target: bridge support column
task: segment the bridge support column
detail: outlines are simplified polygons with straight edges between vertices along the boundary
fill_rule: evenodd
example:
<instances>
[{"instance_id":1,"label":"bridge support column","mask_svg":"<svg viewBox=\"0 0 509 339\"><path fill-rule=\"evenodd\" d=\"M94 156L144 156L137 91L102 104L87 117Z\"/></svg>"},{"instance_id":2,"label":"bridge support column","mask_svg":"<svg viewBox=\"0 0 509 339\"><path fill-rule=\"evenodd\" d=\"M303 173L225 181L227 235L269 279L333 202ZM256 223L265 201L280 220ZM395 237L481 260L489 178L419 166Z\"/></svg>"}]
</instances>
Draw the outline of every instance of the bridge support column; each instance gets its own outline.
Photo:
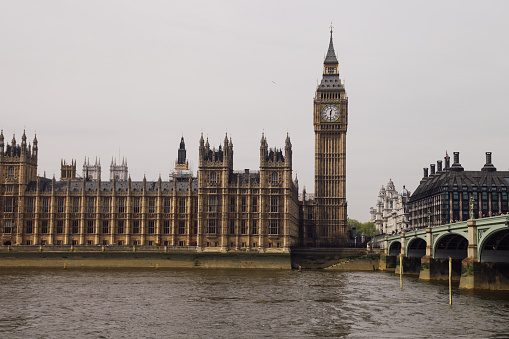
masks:
<instances>
[{"instance_id":1,"label":"bridge support column","mask_svg":"<svg viewBox=\"0 0 509 339\"><path fill-rule=\"evenodd\" d=\"M431 266L433 251L432 252L433 247L432 240L431 227L427 227L426 230L426 254L425 256L421 258L421 265L420 270L419 279L426 280L430 280L431 278L431 269L430 271Z\"/></svg>"},{"instance_id":2,"label":"bridge support column","mask_svg":"<svg viewBox=\"0 0 509 339\"><path fill-rule=\"evenodd\" d=\"M477 228L475 219L470 219L467 221L468 233L468 242L467 257L462 262L462 266L460 283L459 288L462 289L471 289L478 288L480 283L481 277L482 275L478 258L477 243Z\"/></svg>"},{"instance_id":3,"label":"bridge support column","mask_svg":"<svg viewBox=\"0 0 509 339\"><path fill-rule=\"evenodd\" d=\"M380 255L379 266L379 270L382 271L394 271L395 269L396 263L396 259L393 255L392 257L385 253L381 253Z\"/></svg>"}]
</instances>

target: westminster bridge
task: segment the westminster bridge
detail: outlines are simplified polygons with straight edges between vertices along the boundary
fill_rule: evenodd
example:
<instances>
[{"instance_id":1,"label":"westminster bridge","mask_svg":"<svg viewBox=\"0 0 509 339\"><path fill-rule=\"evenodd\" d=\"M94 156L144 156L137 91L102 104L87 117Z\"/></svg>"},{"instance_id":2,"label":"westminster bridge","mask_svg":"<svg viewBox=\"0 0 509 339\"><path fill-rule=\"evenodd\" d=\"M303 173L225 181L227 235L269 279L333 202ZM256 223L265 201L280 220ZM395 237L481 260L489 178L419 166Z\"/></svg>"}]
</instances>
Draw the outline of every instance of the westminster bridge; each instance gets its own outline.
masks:
<instances>
[{"instance_id":1,"label":"westminster bridge","mask_svg":"<svg viewBox=\"0 0 509 339\"><path fill-rule=\"evenodd\" d=\"M399 272L399 263L403 262L403 273L418 273L421 280L442 280L448 278L448 262L451 257L453 261L453 278L460 281L460 288L470 289L474 288L503 290L509 288L509 214L487 218L477 219L410 231L377 239L378 244L372 244L384 249L384 256L385 269L394 269Z\"/></svg>"}]
</instances>

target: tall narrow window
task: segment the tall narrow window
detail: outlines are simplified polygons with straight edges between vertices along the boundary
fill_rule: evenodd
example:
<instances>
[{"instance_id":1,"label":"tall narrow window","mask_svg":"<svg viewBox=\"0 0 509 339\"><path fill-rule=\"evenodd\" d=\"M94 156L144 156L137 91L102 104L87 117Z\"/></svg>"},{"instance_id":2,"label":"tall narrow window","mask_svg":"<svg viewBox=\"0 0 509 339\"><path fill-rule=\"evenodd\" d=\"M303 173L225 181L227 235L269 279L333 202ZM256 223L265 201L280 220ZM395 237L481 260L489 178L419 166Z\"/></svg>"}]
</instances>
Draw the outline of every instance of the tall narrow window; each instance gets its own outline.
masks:
<instances>
[{"instance_id":1,"label":"tall narrow window","mask_svg":"<svg viewBox=\"0 0 509 339\"><path fill-rule=\"evenodd\" d=\"M57 201L57 212L59 213L63 213L64 211L64 200L63 198L59 198Z\"/></svg>"},{"instance_id":2,"label":"tall narrow window","mask_svg":"<svg viewBox=\"0 0 509 339\"><path fill-rule=\"evenodd\" d=\"M93 234L94 232L94 221L92 220L88 220L87 223L87 233L89 234Z\"/></svg>"},{"instance_id":3,"label":"tall narrow window","mask_svg":"<svg viewBox=\"0 0 509 339\"><path fill-rule=\"evenodd\" d=\"M134 220L133 223L133 232L131 233L136 234L140 233L140 229L139 222L138 220Z\"/></svg>"},{"instance_id":4,"label":"tall narrow window","mask_svg":"<svg viewBox=\"0 0 509 339\"><path fill-rule=\"evenodd\" d=\"M235 220L230 220L229 229L229 233L231 234L235 234Z\"/></svg>"},{"instance_id":5,"label":"tall narrow window","mask_svg":"<svg viewBox=\"0 0 509 339\"><path fill-rule=\"evenodd\" d=\"M117 233L120 234L124 234L124 221L118 221L117 224Z\"/></svg>"},{"instance_id":6,"label":"tall narrow window","mask_svg":"<svg viewBox=\"0 0 509 339\"><path fill-rule=\"evenodd\" d=\"M103 213L109 213L110 209L110 199L108 198L104 198L103 201Z\"/></svg>"},{"instance_id":7,"label":"tall narrow window","mask_svg":"<svg viewBox=\"0 0 509 339\"><path fill-rule=\"evenodd\" d=\"M47 220L43 220L41 223L41 233L46 234L48 233L48 222Z\"/></svg>"},{"instance_id":8,"label":"tall narrow window","mask_svg":"<svg viewBox=\"0 0 509 339\"><path fill-rule=\"evenodd\" d=\"M186 212L186 202L184 198L181 198L179 201L179 213L181 214L185 214Z\"/></svg>"},{"instance_id":9,"label":"tall narrow window","mask_svg":"<svg viewBox=\"0 0 509 339\"><path fill-rule=\"evenodd\" d=\"M32 198L27 198L26 203L27 201L27 213L33 213L34 211L34 199Z\"/></svg>"},{"instance_id":10,"label":"tall narrow window","mask_svg":"<svg viewBox=\"0 0 509 339\"><path fill-rule=\"evenodd\" d=\"M43 198L42 211L44 213L48 213L49 211L49 198Z\"/></svg>"},{"instance_id":11,"label":"tall narrow window","mask_svg":"<svg viewBox=\"0 0 509 339\"><path fill-rule=\"evenodd\" d=\"M13 198L5 198L5 207L4 211L8 213L14 212L14 203Z\"/></svg>"},{"instance_id":12,"label":"tall narrow window","mask_svg":"<svg viewBox=\"0 0 509 339\"><path fill-rule=\"evenodd\" d=\"M279 220L274 220L274 219L269 221L269 234L275 235L279 234Z\"/></svg>"},{"instance_id":13,"label":"tall narrow window","mask_svg":"<svg viewBox=\"0 0 509 339\"><path fill-rule=\"evenodd\" d=\"M243 197L241 199L241 212L246 212L246 199L247 198Z\"/></svg>"},{"instance_id":14,"label":"tall narrow window","mask_svg":"<svg viewBox=\"0 0 509 339\"><path fill-rule=\"evenodd\" d=\"M236 201L235 197L232 197L230 200L230 212L235 212L236 208Z\"/></svg>"},{"instance_id":15,"label":"tall narrow window","mask_svg":"<svg viewBox=\"0 0 509 339\"><path fill-rule=\"evenodd\" d=\"M140 213L140 200L139 198L135 198L133 202L133 213Z\"/></svg>"},{"instance_id":16,"label":"tall narrow window","mask_svg":"<svg viewBox=\"0 0 509 339\"><path fill-rule=\"evenodd\" d=\"M123 198L119 198L118 203L118 212L121 213L125 213L125 199Z\"/></svg>"},{"instance_id":17,"label":"tall narrow window","mask_svg":"<svg viewBox=\"0 0 509 339\"><path fill-rule=\"evenodd\" d=\"M148 207L149 211L147 212L151 213L155 213L155 200L154 198L150 198L149 201L149 209Z\"/></svg>"},{"instance_id":18,"label":"tall narrow window","mask_svg":"<svg viewBox=\"0 0 509 339\"><path fill-rule=\"evenodd\" d=\"M271 197L270 200L270 212L279 212L279 197Z\"/></svg>"},{"instance_id":19,"label":"tall narrow window","mask_svg":"<svg viewBox=\"0 0 509 339\"><path fill-rule=\"evenodd\" d=\"M31 220L30 221L26 221L25 227L25 231L28 235L29 234L33 233L33 224Z\"/></svg>"},{"instance_id":20,"label":"tall narrow window","mask_svg":"<svg viewBox=\"0 0 509 339\"><path fill-rule=\"evenodd\" d=\"M252 234L258 234L258 225L257 220L252 220Z\"/></svg>"},{"instance_id":21,"label":"tall narrow window","mask_svg":"<svg viewBox=\"0 0 509 339\"><path fill-rule=\"evenodd\" d=\"M258 199L257 197L253 197L252 200L252 212L256 213L257 211L258 213Z\"/></svg>"},{"instance_id":22,"label":"tall narrow window","mask_svg":"<svg viewBox=\"0 0 509 339\"><path fill-rule=\"evenodd\" d=\"M95 211L95 199L93 198L89 198L88 201L88 213L94 213Z\"/></svg>"},{"instance_id":23,"label":"tall narrow window","mask_svg":"<svg viewBox=\"0 0 509 339\"><path fill-rule=\"evenodd\" d=\"M79 232L79 220L73 220L72 223L72 233L74 234L78 234Z\"/></svg>"},{"instance_id":24,"label":"tall narrow window","mask_svg":"<svg viewBox=\"0 0 509 339\"><path fill-rule=\"evenodd\" d=\"M14 180L14 169L13 167L9 167L8 174L8 179L10 180Z\"/></svg>"},{"instance_id":25,"label":"tall narrow window","mask_svg":"<svg viewBox=\"0 0 509 339\"><path fill-rule=\"evenodd\" d=\"M13 222L10 220L6 220L4 223L4 233L8 234L12 233L13 227Z\"/></svg>"},{"instance_id":26,"label":"tall narrow window","mask_svg":"<svg viewBox=\"0 0 509 339\"><path fill-rule=\"evenodd\" d=\"M212 184L216 184L217 182L217 174L216 172L212 172L210 175L210 183Z\"/></svg>"},{"instance_id":27,"label":"tall narrow window","mask_svg":"<svg viewBox=\"0 0 509 339\"><path fill-rule=\"evenodd\" d=\"M149 220L148 223L148 234L154 234L155 232L155 221L153 220Z\"/></svg>"},{"instance_id":28,"label":"tall narrow window","mask_svg":"<svg viewBox=\"0 0 509 339\"><path fill-rule=\"evenodd\" d=\"M56 233L60 234L64 233L63 232L64 221L62 220L57 220L56 231Z\"/></svg>"},{"instance_id":29,"label":"tall narrow window","mask_svg":"<svg viewBox=\"0 0 509 339\"><path fill-rule=\"evenodd\" d=\"M109 232L109 224L108 220L103 220L102 233L104 234L108 234Z\"/></svg>"},{"instance_id":30,"label":"tall narrow window","mask_svg":"<svg viewBox=\"0 0 509 339\"><path fill-rule=\"evenodd\" d=\"M216 232L216 220L214 219L208 219L207 222L207 233L211 234L215 234Z\"/></svg>"},{"instance_id":31,"label":"tall narrow window","mask_svg":"<svg viewBox=\"0 0 509 339\"><path fill-rule=\"evenodd\" d=\"M178 233L182 235L183 234L185 234L185 221L181 221L183 220L179 221L179 224Z\"/></svg>"},{"instance_id":32,"label":"tall narrow window","mask_svg":"<svg viewBox=\"0 0 509 339\"><path fill-rule=\"evenodd\" d=\"M210 196L208 199L208 207L207 211L210 212L217 212L217 197L215 196Z\"/></svg>"},{"instance_id":33,"label":"tall narrow window","mask_svg":"<svg viewBox=\"0 0 509 339\"><path fill-rule=\"evenodd\" d=\"M170 221L168 220L164 220L163 223L163 233L166 234L170 234Z\"/></svg>"},{"instance_id":34,"label":"tall narrow window","mask_svg":"<svg viewBox=\"0 0 509 339\"><path fill-rule=\"evenodd\" d=\"M171 213L171 200L169 199L165 199L164 202L164 213L167 214Z\"/></svg>"},{"instance_id":35,"label":"tall narrow window","mask_svg":"<svg viewBox=\"0 0 509 339\"><path fill-rule=\"evenodd\" d=\"M74 198L73 201L73 213L79 213L79 198Z\"/></svg>"},{"instance_id":36,"label":"tall narrow window","mask_svg":"<svg viewBox=\"0 0 509 339\"><path fill-rule=\"evenodd\" d=\"M246 226L246 220L242 219L244 220L241 220L241 231L240 233L244 235L245 234L247 233Z\"/></svg>"}]
</instances>

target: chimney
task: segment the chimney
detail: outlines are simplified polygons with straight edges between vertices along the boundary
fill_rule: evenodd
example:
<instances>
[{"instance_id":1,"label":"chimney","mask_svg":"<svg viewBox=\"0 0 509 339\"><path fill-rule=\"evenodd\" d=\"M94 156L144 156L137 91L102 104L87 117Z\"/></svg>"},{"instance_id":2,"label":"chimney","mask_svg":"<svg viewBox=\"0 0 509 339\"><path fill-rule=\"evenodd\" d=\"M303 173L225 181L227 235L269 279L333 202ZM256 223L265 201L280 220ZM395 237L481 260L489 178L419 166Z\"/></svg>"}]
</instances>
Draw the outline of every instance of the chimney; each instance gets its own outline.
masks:
<instances>
[{"instance_id":1,"label":"chimney","mask_svg":"<svg viewBox=\"0 0 509 339\"><path fill-rule=\"evenodd\" d=\"M423 168L424 174L424 178L428 178L428 168Z\"/></svg>"},{"instance_id":2,"label":"chimney","mask_svg":"<svg viewBox=\"0 0 509 339\"><path fill-rule=\"evenodd\" d=\"M435 175L435 165L434 164L430 164L431 171L431 175Z\"/></svg>"},{"instance_id":3,"label":"chimney","mask_svg":"<svg viewBox=\"0 0 509 339\"><path fill-rule=\"evenodd\" d=\"M437 172L441 172L442 170L442 161L438 160L440 161L437 161Z\"/></svg>"},{"instance_id":4,"label":"chimney","mask_svg":"<svg viewBox=\"0 0 509 339\"><path fill-rule=\"evenodd\" d=\"M492 152L486 152L486 163L482 169L480 170L483 171L487 171L489 172L496 171L496 169L492 163Z\"/></svg>"},{"instance_id":5,"label":"chimney","mask_svg":"<svg viewBox=\"0 0 509 339\"><path fill-rule=\"evenodd\" d=\"M459 162L459 152L454 152L454 162L450 169L452 171L462 171L464 170L460 163Z\"/></svg>"}]
</instances>

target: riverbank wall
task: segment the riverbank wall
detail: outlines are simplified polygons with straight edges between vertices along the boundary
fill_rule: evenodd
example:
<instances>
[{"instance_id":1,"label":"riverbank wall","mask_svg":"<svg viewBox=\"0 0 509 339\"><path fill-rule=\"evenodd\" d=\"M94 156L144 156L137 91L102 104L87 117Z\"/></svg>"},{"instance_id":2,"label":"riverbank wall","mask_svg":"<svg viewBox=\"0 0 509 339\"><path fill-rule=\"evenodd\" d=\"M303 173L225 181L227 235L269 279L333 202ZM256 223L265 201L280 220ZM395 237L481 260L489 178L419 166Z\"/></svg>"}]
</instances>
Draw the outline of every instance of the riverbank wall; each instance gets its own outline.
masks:
<instances>
[{"instance_id":1,"label":"riverbank wall","mask_svg":"<svg viewBox=\"0 0 509 339\"><path fill-rule=\"evenodd\" d=\"M169 250L161 248L157 250L145 250L141 247L123 251L113 250L109 251L105 248L55 248L41 247L36 249L26 250L14 248L0 249L0 267L24 267L28 268L35 267L62 268L69 269L78 268L200 268L257 269L291 269L291 258L289 253L255 253L231 251L226 253L212 252L200 252L189 250Z\"/></svg>"}]
</instances>

